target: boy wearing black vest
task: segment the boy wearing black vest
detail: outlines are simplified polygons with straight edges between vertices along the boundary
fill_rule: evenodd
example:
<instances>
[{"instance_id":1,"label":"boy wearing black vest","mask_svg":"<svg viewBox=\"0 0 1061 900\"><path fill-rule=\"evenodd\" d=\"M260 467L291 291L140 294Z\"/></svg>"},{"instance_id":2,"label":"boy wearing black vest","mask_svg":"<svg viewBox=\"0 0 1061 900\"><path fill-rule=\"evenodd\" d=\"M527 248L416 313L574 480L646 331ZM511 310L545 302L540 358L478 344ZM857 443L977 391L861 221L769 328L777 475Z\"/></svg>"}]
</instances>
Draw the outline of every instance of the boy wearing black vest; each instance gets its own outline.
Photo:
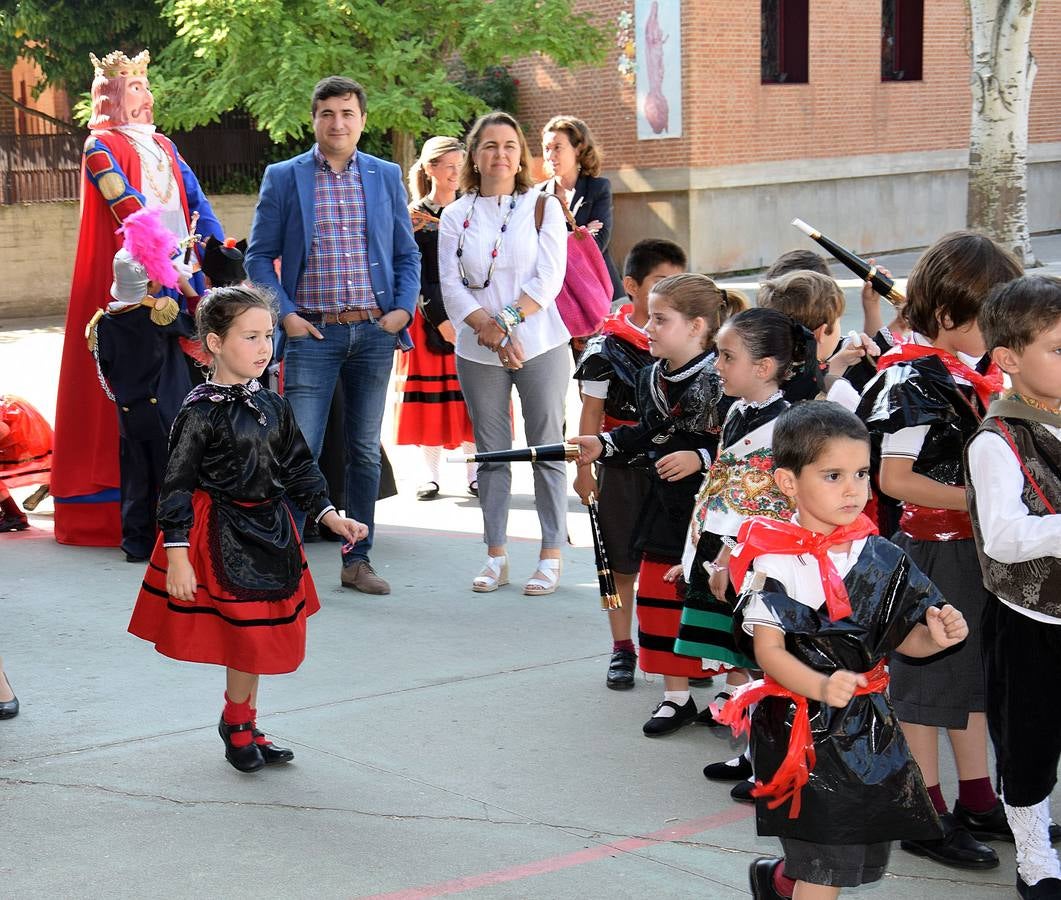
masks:
<instances>
[{"instance_id":1,"label":"boy wearing black vest","mask_svg":"<svg viewBox=\"0 0 1061 900\"><path fill-rule=\"evenodd\" d=\"M981 839L1008 839L1010 830L1016 847L1018 893L1024 898L1061 897L1061 864L1050 840L1058 831L1051 823L1049 805L1061 755L1061 695L1056 689L1061 673L1061 492L1061 279L1025 275L997 289L979 312L979 326L994 361L1008 374L1013 389L990 405L987 415L966 449L968 505L986 588L999 598L987 608L983 631L986 669L988 726L995 751L1006 821L987 823Z\"/></svg>"}]
</instances>

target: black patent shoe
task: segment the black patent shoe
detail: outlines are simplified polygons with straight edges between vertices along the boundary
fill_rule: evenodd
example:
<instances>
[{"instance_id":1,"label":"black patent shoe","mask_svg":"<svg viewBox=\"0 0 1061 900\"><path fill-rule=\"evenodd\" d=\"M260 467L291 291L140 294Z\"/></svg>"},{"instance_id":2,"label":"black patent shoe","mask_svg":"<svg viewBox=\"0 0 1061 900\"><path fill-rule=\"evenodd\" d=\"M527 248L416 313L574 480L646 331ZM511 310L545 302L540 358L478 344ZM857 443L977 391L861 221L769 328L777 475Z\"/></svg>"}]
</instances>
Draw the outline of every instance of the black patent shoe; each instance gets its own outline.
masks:
<instances>
[{"instance_id":1,"label":"black patent shoe","mask_svg":"<svg viewBox=\"0 0 1061 900\"><path fill-rule=\"evenodd\" d=\"M788 900L776 890L774 883L774 870L783 861L778 858L759 858L750 865L749 872L749 880L752 896L756 900Z\"/></svg>"},{"instance_id":2,"label":"black patent shoe","mask_svg":"<svg viewBox=\"0 0 1061 900\"><path fill-rule=\"evenodd\" d=\"M731 789L730 794L731 799L738 803L755 804L755 797L751 794L755 787L755 783L751 781L745 780L738 783Z\"/></svg>"},{"instance_id":3,"label":"black patent shoe","mask_svg":"<svg viewBox=\"0 0 1061 900\"><path fill-rule=\"evenodd\" d=\"M255 728L252 732L255 743L259 750L266 765L291 762L294 758L294 754L292 750L275 746L271 741L258 742L258 738L263 738L266 736L261 731Z\"/></svg>"},{"instance_id":4,"label":"black patent shoe","mask_svg":"<svg viewBox=\"0 0 1061 900\"><path fill-rule=\"evenodd\" d=\"M0 702L0 719L5 719L12 718L18 715L19 711L19 702L17 696L14 696L13 688L11 688L10 682L7 678L6 673L2 674L9 690L11 690L13 696L11 700Z\"/></svg>"},{"instance_id":5,"label":"black patent shoe","mask_svg":"<svg viewBox=\"0 0 1061 900\"><path fill-rule=\"evenodd\" d=\"M948 866L967 869L993 869L999 865L999 859L995 851L979 841L963 826L953 814L948 812L939 816L943 831L943 838L927 840L903 840L899 843L902 849L915 855L927 857Z\"/></svg>"},{"instance_id":6,"label":"black patent shoe","mask_svg":"<svg viewBox=\"0 0 1061 900\"><path fill-rule=\"evenodd\" d=\"M1016 881L1016 888L1020 897L1026 900L1058 900L1061 896L1061 880L1054 878L1045 878L1032 885L1026 884L1018 873Z\"/></svg>"},{"instance_id":7,"label":"black patent shoe","mask_svg":"<svg viewBox=\"0 0 1061 900\"><path fill-rule=\"evenodd\" d=\"M692 697L681 707L669 700L663 700L657 706L652 717L643 725L643 733L649 737L658 737L673 733L696 719L697 710ZM656 716L655 713L667 706L674 711L674 715L667 717Z\"/></svg>"},{"instance_id":8,"label":"black patent shoe","mask_svg":"<svg viewBox=\"0 0 1061 900\"><path fill-rule=\"evenodd\" d=\"M703 772L706 779L717 781L745 781L753 775L752 763L742 754L737 759L736 764L732 764L732 760L710 764L704 767Z\"/></svg>"},{"instance_id":9,"label":"black patent shoe","mask_svg":"<svg viewBox=\"0 0 1061 900\"><path fill-rule=\"evenodd\" d=\"M629 650L621 649L613 652L608 669L606 680L607 687L616 690L625 690L632 689L635 685L635 668L637 660L636 652Z\"/></svg>"},{"instance_id":10,"label":"black patent shoe","mask_svg":"<svg viewBox=\"0 0 1061 900\"><path fill-rule=\"evenodd\" d=\"M955 819L979 841L1002 841L1013 843L1014 838L1005 813L1003 803L999 800L994 807L986 813L978 814L971 811L956 802L954 809ZM1049 839L1052 844L1061 841L1061 826L1051 822L1049 826Z\"/></svg>"},{"instance_id":11,"label":"black patent shoe","mask_svg":"<svg viewBox=\"0 0 1061 900\"><path fill-rule=\"evenodd\" d=\"M236 747L231 742L231 734L238 732L247 731L254 732L253 723L249 722L233 725L226 724L222 718L219 722L218 731L226 747L225 756L232 766L238 770L247 773L257 771L266 764L262 753L252 739L251 743L242 747Z\"/></svg>"},{"instance_id":12,"label":"black patent shoe","mask_svg":"<svg viewBox=\"0 0 1061 900\"><path fill-rule=\"evenodd\" d=\"M420 501L425 501L434 499L438 497L440 492L440 487L438 483L434 481L429 481L419 487L416 492L416 498Z\"/></svg>"}]
</instances>

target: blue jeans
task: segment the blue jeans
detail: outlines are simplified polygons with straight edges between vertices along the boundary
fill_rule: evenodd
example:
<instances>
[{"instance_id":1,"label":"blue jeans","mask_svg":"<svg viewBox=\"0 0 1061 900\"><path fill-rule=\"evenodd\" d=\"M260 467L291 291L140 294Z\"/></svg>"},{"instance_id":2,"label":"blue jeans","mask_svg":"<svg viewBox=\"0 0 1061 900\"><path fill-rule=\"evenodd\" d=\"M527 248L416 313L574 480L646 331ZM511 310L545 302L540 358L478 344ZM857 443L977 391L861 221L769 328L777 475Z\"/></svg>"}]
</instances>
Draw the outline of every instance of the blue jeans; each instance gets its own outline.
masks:
<instances>
[{"instance_id":1,"label":"blue jeans","mask_svg":"<svg viewBox=\"0 0 1061 900\"><path fill-rule=\"evenodd\" d=\"M341 379L344 396L344 428L346 456L346 495L344 503L347 515L366 524L369 530L368 537L342 556L344 565L369 558L374 536L374 507L378 495L381 465L380 448L381 426L397 337L370 321L317 326L324 336L322 341L308 335L294 340L287 338L284 360L284 394L290 402L297 422L315 459L319 459L330 406L336 383ZM301 531L305 516L299 515L296 519ZM335 502L344 498L330 498Z\"/></svg>"}]
</instances>

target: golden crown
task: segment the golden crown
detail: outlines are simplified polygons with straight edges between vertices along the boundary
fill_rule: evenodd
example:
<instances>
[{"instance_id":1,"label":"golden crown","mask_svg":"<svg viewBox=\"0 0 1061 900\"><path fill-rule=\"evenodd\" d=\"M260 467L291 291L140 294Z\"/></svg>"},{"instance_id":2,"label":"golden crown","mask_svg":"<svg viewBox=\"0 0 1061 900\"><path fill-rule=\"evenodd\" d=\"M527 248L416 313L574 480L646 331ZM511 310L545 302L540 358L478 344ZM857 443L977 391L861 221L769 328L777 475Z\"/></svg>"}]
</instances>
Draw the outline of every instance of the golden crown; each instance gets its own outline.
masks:
<instances>
[{"instance_id":1,"label":"golden crown","mask_svg":"<svg viewBox=\"0 0 1061 900\"><path fill-rule=\"evenodd\" d=\"M94 67L94 77L114 78L119 77L146 76L150 58L149 51L145 49L131 59L122 51L112 51L101 60L90 52L90 59Z\"/></svg>"}]
</instances>

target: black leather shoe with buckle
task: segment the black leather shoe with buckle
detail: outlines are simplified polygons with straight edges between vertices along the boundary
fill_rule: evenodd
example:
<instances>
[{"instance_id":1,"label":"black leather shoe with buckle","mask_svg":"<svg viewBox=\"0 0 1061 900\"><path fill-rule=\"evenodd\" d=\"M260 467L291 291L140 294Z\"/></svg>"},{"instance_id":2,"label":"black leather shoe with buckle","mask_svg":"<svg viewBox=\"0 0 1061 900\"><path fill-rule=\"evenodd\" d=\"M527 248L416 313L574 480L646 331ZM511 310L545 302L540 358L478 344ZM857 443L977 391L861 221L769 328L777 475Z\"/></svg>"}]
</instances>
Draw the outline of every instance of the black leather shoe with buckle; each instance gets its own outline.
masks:
<instances>
[{"instance_id":1,"label":"black leather shoe with buckle","mask_svg":"<svg viewBox=\"0 0 1061 900\"><path fill-rule=\"evenodd\" d=\"M616 690L625 690L632 689L635 684L635 670L637 659L636 651L621 649L613 652L608 669L606 680L607 687Z\"/></svg>"},{"instance_id":2,"label":"black leather shoe with buckle","mask_svg":"<svg viewBox=\"0 0 1061 900\"><path fill-rule=\"evenodd\" d=\"M255 728L252 733L255 743L259 750L266 765L291 762L294 758L294 754L292 750L275 746L271 741L259 742L258 738L263 738L266 736L261 731Z\"/></svg>"},{"instance_id":3,"label":"black leather shoe with buckle","mask_svg":"<svg viewBox=\"0 0 1061 900\"><path fill-rule=\"evenodd\" d=\"M247 746L237 747L231 743L231 734L244 731L253 732L253 724L249 722L233 725L226 724L222 716L219 722L218 731L226 747L225 756L232 766L242 772L249 773L261 769L265 764L263 756L257 745L252 741Z\"/></svg>"},{"instance_id":4,"label":"black leather shoe with buckle","mask_svg":"<svg viewBox=\"0 0 1061 900\"><path fill-rule=\"evenodd\" d=\"M919 856L927 857L948 866L967 869L993 869L999 865L999 858L994 850L979 841L950 813L944 813L939 817L943 830L943 838L927 840L901 840L900 845L903 850Z\"/></svg>"}]
</instances>

